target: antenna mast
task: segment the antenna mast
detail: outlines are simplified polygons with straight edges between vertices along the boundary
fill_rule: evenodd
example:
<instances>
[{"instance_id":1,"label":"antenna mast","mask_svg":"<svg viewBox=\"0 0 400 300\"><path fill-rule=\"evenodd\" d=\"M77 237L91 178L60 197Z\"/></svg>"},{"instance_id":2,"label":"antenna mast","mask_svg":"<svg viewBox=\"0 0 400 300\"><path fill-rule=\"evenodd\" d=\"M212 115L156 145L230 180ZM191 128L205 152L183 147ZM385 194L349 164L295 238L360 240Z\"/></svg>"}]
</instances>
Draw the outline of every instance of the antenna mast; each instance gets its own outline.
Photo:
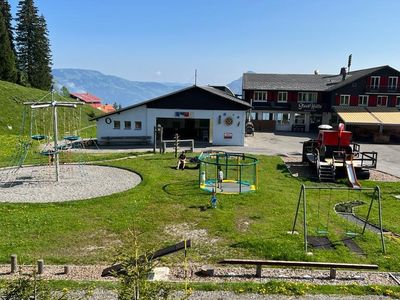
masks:
<instances>
[{"instance_id":1,"label":"antenna mast","mask_svg":"<svg viewBox=\"0 0 400 300\"><path fill-rule=\"evenodd\" d=\"M196 87L197 83L197 69L195 69L195 77L194 84Z\"/></svg>"}]
</instances>

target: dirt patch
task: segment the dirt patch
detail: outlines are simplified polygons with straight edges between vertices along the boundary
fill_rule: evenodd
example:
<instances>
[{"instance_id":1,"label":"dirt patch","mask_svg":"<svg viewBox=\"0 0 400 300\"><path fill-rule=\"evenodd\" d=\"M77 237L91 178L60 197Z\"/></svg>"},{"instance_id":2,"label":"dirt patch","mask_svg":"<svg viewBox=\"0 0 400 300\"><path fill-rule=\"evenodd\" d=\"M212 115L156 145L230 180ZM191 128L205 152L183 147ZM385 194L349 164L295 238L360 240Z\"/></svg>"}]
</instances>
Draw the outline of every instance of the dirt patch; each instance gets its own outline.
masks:
<instances>
[{"instance_id":1,"label":"dirt patch","mask_svg":"<svg viewBox=\"0 0 400 300\"><path fill-rule=\"evenodd\" d=\"M298 177L302 178L315 179L317 178L316 170L307 163L303 163L301 160L301 157L281 156L281 158L285 164L285 165L290 173L293 177Z\"/></svg>"},{"instance_id":2,"label":"dirt patch","mask_svg":"<svg viewBox=\"0 0 400 300\"><path fill-rule=\"evenodd\" d=\"M236 220L236 227L239 232L247 232L250 226L251 221L247 219L243 218Z\"/></svg>"},{"instance_id":3,"label":"dirt patch","mask_svg":"<svg viewBox=\"0 0 400 300\"><path fill-rule=\"evenodd\" d=\"M206 229L196 229L194 225L186 223L181 223L183 224L177 224L169 225L165 227L164 232L170 235L178 238L182 240L184 239L188 240L189 239L193 241L195 243L208 244L212 244L218 241L218 239L216 238L210 238Z\"/></svg>"}]
</instances>

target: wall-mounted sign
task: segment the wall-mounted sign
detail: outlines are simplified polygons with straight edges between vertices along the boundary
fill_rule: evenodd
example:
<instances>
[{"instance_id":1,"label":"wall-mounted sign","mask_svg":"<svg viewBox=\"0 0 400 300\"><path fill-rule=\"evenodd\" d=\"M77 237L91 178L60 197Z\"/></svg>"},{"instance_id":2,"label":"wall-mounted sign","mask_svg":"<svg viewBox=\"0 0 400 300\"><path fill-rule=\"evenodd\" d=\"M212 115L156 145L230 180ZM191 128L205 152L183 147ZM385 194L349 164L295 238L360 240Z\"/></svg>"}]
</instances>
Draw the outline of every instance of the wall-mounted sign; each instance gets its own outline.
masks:
<instances>
[{"instance_id":1,"label":"wall-mounted sign","mask_svg":"<svg viewBox=\"0 0 400 300\"><path fill-rule=\"evenodd\" d=\"M232 139L233 135L233 134L229 132L225 132L224 135L224 139Z\"/></svg>"},{"instance_id":2,"label":"wall-mounted sign","mask_svg":"<svg viewBox=\"0 0 400 300\"><path fill-rule=\"evenodd\" d=\"M315 111L323 109L321 104L313 103L298 103L298 110L301 111Z\"/></svg>"},{"instance_id":3,"label":"wall-mounted sign","mask_svg":"<svg viewBox=\"0 0 400 300\"><path fill-rule=\"evenodd\" d=\"M111 124L112 121L111 118L107 117L106 119L105 117L105 123L107 124Z\"/></svg>"},{"instance_id":4,"label":"wall-mounted sign","mask_svg":"<svg viewBox=\"0 0 400 300\"><path fill-rule=\"evenodd\" d=\"M226 117L224 121L225 125L227 126L231 126L233 124L233 120L232 117Z\"/></svg>"},{"instance_id":5,"label":"wall-mounted sign","mask_svg":"<svg viewBox=\"0 0 400 300\"><path fill-rule=\"evenodd\" d=\"M175 117L182 118L182 117L185 118L190 118L192 117L192 113L190 112L175 112Z\"/></svg>"}]
</instances>

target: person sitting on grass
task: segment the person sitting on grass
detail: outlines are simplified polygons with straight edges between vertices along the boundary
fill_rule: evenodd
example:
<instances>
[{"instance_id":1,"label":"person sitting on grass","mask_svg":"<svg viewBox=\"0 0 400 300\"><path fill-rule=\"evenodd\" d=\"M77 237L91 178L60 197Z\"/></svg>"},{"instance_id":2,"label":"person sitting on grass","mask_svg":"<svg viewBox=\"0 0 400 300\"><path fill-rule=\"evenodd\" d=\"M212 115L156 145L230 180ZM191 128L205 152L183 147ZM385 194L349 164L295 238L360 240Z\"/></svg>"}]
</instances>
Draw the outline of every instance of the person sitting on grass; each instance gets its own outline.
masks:
<instances>
[{"instance_id":1,"label":"person sitting on grass","mask_svg":"<svg viewBox=\"0 0 400 300\"><path fill-rule=\"evenodd\" d=\"M176 168L177 170L181 168L183 170L184 170L186 162L186 158L185 151L182 151L180 155L179 156L177 166Z\"/></svg>"}]
</instances>

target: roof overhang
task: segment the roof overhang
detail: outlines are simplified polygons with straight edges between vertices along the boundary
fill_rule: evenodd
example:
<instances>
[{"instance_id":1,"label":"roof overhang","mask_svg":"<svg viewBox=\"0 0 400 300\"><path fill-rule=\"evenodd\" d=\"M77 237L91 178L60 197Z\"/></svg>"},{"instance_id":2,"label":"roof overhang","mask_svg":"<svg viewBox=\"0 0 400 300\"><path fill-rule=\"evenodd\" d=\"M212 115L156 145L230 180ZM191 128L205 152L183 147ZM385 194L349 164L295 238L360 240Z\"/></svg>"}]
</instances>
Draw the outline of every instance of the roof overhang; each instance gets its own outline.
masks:
<instances>
[{"instance_id":1,"label":"roof overhang","mask_svg":"<svg viewBox=\"0 0 400 300\"><path fill-rule=\"evenodd\" d=\"M400 126L400 111L394 108L379 108L357 107L334 107L334 109L339 116L345 124L354 125L383 125Z\"/></svg>"}]
</instances>

